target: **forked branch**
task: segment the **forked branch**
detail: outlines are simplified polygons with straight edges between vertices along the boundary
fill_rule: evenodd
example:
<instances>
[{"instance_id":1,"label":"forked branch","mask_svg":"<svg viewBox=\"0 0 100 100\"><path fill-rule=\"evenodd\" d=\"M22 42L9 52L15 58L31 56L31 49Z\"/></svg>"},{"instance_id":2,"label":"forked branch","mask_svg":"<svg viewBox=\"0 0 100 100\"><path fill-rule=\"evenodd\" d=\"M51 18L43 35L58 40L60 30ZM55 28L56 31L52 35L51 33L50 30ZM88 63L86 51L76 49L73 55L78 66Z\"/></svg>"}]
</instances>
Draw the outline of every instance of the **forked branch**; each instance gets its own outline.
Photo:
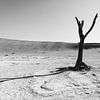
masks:
<instances>
[{"instance_id":1,"label":"forked branch","mask_svg":"<svg viewBox=\"0 0 100 100\"><path fill-rule=\"evenodd\" d=\"M83 20L80 22L76 16L75 18L77 22L78 26L78 27L82 28L84 24L84 20Z\"/></svg>"},{"instance_id":2,"label":"forked branch","mask_svg":"<svg viewBox=\"0 0 100 100\"><path fill-rule=\"evenodd\" d=\"M76 16L75 18L77 22L78 28L80 39L83 38L84 38L83 30L84 20L81 21L80 22Z\"/></svg>"}]
</instances>

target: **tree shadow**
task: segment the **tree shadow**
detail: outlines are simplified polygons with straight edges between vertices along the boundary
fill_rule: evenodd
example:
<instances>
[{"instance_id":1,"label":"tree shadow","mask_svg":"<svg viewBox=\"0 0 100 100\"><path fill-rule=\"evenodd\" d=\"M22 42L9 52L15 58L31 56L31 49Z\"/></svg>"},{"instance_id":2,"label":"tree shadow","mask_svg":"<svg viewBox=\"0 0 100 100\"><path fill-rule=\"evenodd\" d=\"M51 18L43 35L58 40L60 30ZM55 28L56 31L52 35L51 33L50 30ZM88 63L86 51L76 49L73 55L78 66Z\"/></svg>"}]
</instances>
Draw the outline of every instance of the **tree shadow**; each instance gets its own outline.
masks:
<instances>
[{"instance_id":1,"label":"tree shadow","mask_svg":"<svg viewBox=\"0 0 100 100\"><path fill-rule=\"evenodd\" d=\"M23 79L37 77L41 77L54 75L62 73L68 71L90 71L91 67L86 65L86 64L82 62L82 65L84 66L80 67L80 69L75 68L77 67L72 66L59 68L55 68L58 70L52 71L51 70L49 74L44 74L42 75L43 74L37 75L33 75L20 77L10 78L0 78L0 82L3 82L13 80Z\"/></svg>"}]
</instances>

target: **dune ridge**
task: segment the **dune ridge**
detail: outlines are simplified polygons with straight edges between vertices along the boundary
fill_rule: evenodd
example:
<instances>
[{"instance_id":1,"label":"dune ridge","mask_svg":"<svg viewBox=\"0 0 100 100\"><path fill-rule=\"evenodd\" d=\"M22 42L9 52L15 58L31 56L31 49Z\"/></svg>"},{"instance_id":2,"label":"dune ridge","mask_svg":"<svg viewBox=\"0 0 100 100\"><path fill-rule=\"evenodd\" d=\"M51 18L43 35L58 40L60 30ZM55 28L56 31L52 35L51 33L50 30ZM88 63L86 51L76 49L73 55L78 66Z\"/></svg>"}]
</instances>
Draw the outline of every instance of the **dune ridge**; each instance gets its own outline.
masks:
<instances>
[{"instance_id":1,"label":"dune ridge","mask_svg":"<svg viewBox=\"0 0 100 100\"><path fill-rule=\"evenodd\" d=\"M55 51L55 50L57 51L62 50L66 50L70 49L74 50L78 48L78 43L74 43L62 42L58 42L44 41L30 41L16 40L10 39L0 38L0 52L13 52L11 53L16 52L27 52L38 51L42 51L40 50L45 51ZM100 48L100 43L85 43L84 45L84 49L85 49Z\"/></svg>"}]
</instances>

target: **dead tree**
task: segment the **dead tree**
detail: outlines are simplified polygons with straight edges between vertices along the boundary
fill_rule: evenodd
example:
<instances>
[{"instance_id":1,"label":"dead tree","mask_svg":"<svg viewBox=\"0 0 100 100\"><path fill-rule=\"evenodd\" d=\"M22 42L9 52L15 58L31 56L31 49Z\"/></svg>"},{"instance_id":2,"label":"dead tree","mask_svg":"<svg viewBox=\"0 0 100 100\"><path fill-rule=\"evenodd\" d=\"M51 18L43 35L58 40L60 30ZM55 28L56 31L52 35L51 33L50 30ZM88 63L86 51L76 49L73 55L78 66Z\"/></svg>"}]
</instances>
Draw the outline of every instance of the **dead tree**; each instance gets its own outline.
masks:
<instances>
[{"instance_id":1,"label":"dead tree","mask_svg":"<svg viewBox=\"0 0 100 100\"><path fill-rule=\"evenodd\" d=\"M86 33L87 34L83 34L83 32L84 20L81 21L80 22L76 16L75 18L77 22L78 28L79 37L80 39L79 43L78 56L74 69L75 67L75 70L80 70L85 69L86 70L90 68L82 61L83 59L83 49L84 41L88 34L90 33L94 26L97 18L98 17L98 13L97 13L94 18L92 24L90 28Z\"/></svg>"},{"instance_id":2,"label":"dead tree","mask_svg":"<svg viewBox=\"0 0 100 100\"><path fill-rule=\"evenodd\" d=\"M71 71L78 71L85 70L89 71L91 67L87 65L83 62L83 47L85 38L86 38L93 28L96 22L97 16L98 18L98 13L97 13L94 18L91 26L89 30L84 34L83 33L84 20L81 21L80 22L76 16L75 18L77 22L78 28L79 38L80 38L78 51L78 55L76 63L74 67L69 67L71 66L67 67L62 67L64 68L60 67L62 68L56 68L58 69L54 72L59 73L59 72L62 73L60 72Z\"/></svg>"}]
</instances>

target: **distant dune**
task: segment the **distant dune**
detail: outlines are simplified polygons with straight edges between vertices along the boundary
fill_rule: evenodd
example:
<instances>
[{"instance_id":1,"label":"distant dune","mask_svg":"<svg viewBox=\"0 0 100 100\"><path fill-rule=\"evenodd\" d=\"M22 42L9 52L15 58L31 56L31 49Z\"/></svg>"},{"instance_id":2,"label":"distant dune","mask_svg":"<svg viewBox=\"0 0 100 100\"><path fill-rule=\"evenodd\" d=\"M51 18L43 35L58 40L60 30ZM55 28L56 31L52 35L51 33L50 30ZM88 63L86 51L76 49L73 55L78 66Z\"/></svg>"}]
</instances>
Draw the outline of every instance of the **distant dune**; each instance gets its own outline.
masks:
<instances>
[{"instance_id":1,"label":"distant dune","mask_svg":"<svg viewBox=\"0 0 100 100\"><path fill-rule=\"evenodd\" d=\"M34 41L24 41L18 40L6 39L0 38L0 52L13 52L11 53L16 52L30 52L43 50L44 51L50 51L57 50L55 51L62 50L73 49L77 49L78 47L78 43L73 43L59 42L50 42L46 41L48 42ZM100 43L85 43L84 45L84 49L85 49L100 48Z\"/></svg>"}]
</instances>

